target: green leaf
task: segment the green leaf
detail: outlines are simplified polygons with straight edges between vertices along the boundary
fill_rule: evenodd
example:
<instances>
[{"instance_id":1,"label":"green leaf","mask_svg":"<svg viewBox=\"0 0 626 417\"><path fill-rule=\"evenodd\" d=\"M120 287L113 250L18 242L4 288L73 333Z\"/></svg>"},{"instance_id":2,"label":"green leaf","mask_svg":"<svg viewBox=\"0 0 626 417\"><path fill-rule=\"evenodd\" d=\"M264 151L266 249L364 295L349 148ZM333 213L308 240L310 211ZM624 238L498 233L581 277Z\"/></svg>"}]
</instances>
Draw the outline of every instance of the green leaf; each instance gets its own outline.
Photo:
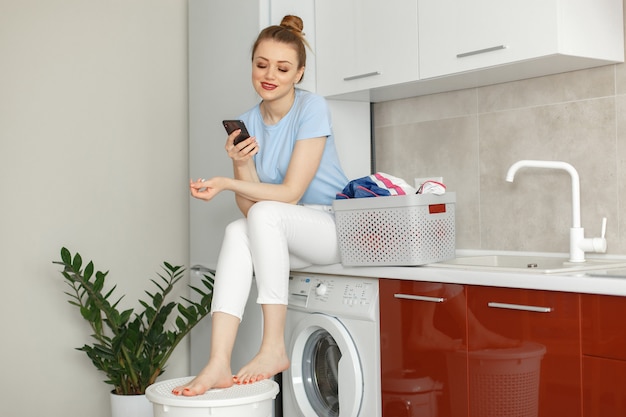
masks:
<instances>
[{"instance_id":1,"label":"green leaf","mask_svg":"<svg viewBox=\"0 0 626 417\"><path fill-rule=\"evenodd\" d=\"M90 261L86 267L84 271L84 275L86 280L89 280L91 277L94 271L94 267L93 262Z\"/></svg>"},{"instance_id":2,"label":"green leaf","mask_svg":"<svg viewBox=\"0 0 626 417\"><path fill-rule=\"evenodd\" d=\"M161 292L164 292L165 290L158 282L153 279L151 279L151 282L155 284L155 286L157 286Z\"/></svg>"},{"instance_id":3,"label":"green leaf","mask_svg":"<svg viewBox=\"0 0 626 417\"><path fill-rule=\"evenodd\" d=\"M72 264L72 268L75 272L79 272L82 265L82 259L80 255L81 254L76 253L73 260Z\"/></svg>"},{"instance_id":4,"label":"green leaf","mask_svg":"<svg viewBox=\"0 0 626 417\"><path fill-rule=\"evenodd\" d=\"M84 319L89 321L91 317L91 311L86 307L82 307L81 305L80 309L81 315Z\"/></svg>"},{"instance_id":5,"label":"green leaf","mask_svg":"<svg viewBox=\"0 0 626 417\"><path fill-rule=\"evenodd\" d=\"M159 293L157 293L152 297L153 301L153 305L155 308L159 308L163 301L163 296Z\"/></svg>"},{"instance_id":6,"label":"green leaf","mask_svg":"<svg viewBox=\"0 0 626 417\"><path fill-rule=\"evenodd\" d=\"M133 312L133 309L129 309L122 312L122 314L120 316L120 322L123 324L127 323L131 316Z\"/></svg>"},{"instance_id":7,"label":"green leaf","mask_svg":"<svg viewBox=\"0 0 626 417\"><path fill-rule=\"evenodd\" d=\"M70 251L67 248L63 247L62 246L61 253L62 263L66 264L66 265L71 263L71 255Z\"/></svg>"},{"instance_id":8,"label":"green leaf","mask_svg":"<svg viewBox=\"0 0 626 417\"><path fill-rule=\"evenodd\" d=\"M178 308L179 312L188 320L191 321L195 321L197 314L194 308L193 310L190 308L186 308L179 304Z\"/></svg>"},{"instance_id":9,"label":"green leaf","mask_svg":"<svg viewBox=\"0 0 626 417\"><path fill-rule=\"evenodd\" d=\"M101 274L98 274L97 273L96 278L93 284L93 290L97 292L99 292L103 289L104 285L105 276Z\"/></svg>"}]
</instances>

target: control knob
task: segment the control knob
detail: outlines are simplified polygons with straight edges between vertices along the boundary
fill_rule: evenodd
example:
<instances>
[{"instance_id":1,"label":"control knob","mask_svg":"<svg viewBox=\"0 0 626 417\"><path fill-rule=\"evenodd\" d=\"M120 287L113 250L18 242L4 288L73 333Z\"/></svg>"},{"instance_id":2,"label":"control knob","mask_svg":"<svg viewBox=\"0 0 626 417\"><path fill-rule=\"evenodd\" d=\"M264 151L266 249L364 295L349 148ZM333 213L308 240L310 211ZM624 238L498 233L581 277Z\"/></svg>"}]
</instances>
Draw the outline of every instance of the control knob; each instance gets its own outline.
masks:
<instances>
[{"instance_id":1,"label":"control knob","mask_svg":"<svg viewBox=\"0 0 626 417\"><path fill-rule=\"evenodd\" d=\"M319 283L316 287L315 291L318 296L322 296L326 294L328 289L327 285L323 283Z\"/></svg>"}]
</instances>

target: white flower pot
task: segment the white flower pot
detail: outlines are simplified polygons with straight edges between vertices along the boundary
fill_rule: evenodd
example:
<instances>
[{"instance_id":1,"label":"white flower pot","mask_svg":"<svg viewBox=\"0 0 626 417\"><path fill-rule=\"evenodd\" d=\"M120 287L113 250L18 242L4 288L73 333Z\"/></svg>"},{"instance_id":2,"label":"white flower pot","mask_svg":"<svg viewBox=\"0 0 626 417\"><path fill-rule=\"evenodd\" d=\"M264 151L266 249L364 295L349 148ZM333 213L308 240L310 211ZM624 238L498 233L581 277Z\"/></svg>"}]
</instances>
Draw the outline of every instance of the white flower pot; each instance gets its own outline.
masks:
<instances>
[{"instance_id":1,"label":"white flower pot","mask_svg":"<svg viewBox=\"0 0 626 417\"><path fill-rule=\"evenodd\" d=\"M112 393L110 394L111 402L111 417L153 417L153 404L147 399L145 395L119 395Z\"/></svg>"}]
</instances>

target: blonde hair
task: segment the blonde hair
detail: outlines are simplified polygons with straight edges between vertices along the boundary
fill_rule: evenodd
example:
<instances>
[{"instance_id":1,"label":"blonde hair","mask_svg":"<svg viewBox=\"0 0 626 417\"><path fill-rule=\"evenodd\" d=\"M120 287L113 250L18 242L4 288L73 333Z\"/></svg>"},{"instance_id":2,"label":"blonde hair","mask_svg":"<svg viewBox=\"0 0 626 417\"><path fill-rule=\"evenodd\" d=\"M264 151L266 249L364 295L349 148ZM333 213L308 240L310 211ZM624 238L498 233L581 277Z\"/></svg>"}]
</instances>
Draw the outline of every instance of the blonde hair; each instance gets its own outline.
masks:
<instances>
[{"instance_id":1,"label":"blonde hair","mask_svg":"<svg viewBox=\"0 0 626 417\"><path fill-rule=\"evenodd\" d=\"M298 69L302 68L306 66L306 47L310 46L304 37L303 28L303 22L300 17L292 15L285 15L279 25L272 25L262 30L258 36L252 48L252 59L254 59L254 55L259 44L265 40L272 40L293 46L296 51L298 60Z\"/></svg>"}]
</instances>

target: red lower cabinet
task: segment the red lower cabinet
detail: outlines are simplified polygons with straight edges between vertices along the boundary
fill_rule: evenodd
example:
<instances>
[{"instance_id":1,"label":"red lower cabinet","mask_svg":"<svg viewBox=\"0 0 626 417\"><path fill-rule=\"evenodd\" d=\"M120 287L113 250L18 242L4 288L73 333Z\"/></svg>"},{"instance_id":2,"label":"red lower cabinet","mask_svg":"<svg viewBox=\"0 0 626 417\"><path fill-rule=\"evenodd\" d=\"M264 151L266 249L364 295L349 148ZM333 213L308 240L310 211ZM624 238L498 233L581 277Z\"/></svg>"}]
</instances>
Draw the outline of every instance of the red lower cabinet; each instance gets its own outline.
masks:
<instances>
[{"instance_id":1,"label":"red lower cabinet","mask_svg":"<svg viewBox=\"0 0 626 417\"><path fill-rule=\"evenodd\" d=\"M468 358L470 416L533 416L546 417L563 416L574 417L582 415L581 383L579 294L571 293L473 286L467 286L468 306L469 351Z\"/></svg>"},{"instance_id":2,"label":"red lower cabinet","mask_svg":"<svg viewBox=\"0 0 626 417\"><path fill-rule=\"evenodd\" d=\"M380 299L382 417L461 417L457 403L466 399L467 385L467 364L457 361L453 368L449 367L449 354L459 349L462 353L466 334L466 300L464 287L460 285L381 279L379 283Z\"/></svg>"},{"instance_id":3,"label":"red lower cabinet","mask_svg":"<svg viewBox=\"0 0 626 417\"><path fill-rule=\"evenodd\" d=\"M626 416L626 326L623 321L626 316L626 298L613 296L583 294L581 298L582 324L583 380L584 381L583 398L584 417L603 417Z\"/></svg>"},{"instance_id":4,"label":"red lower cabinet","mask_svg":"<svg viewBox=\"0 0 626 417\"><path fill-rule=\"evenodd\" d=\"M382 407L384 417L581 417L582 411L580 306L578 294L568 293L392 280L382 279L380 285Z\"/></svg>"}]
</instances>

